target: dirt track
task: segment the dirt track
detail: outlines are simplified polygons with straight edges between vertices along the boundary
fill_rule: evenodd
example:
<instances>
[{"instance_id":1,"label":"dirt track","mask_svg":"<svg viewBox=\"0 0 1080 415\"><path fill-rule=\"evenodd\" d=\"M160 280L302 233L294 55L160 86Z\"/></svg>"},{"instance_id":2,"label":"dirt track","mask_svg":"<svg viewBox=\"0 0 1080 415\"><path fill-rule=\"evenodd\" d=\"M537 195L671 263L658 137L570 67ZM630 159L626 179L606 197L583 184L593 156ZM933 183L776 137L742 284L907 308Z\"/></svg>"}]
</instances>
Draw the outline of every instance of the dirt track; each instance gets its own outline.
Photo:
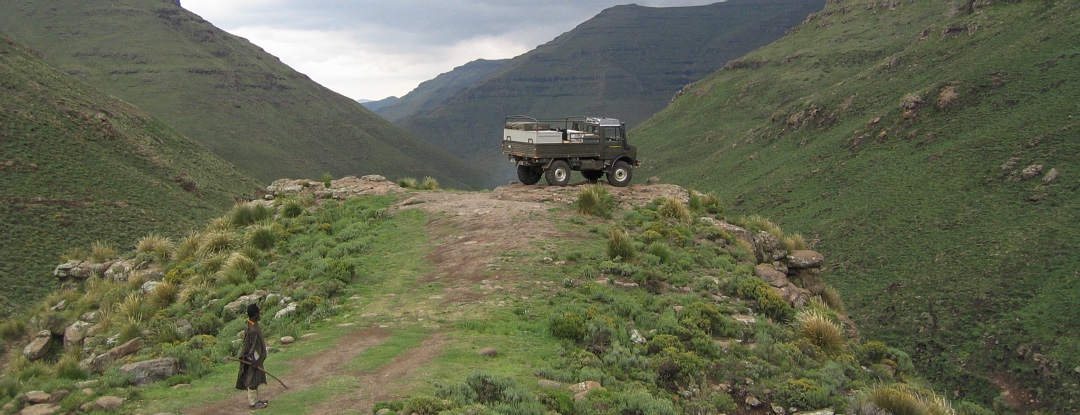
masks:
<instances>
[{"instance_id":1,"label":"dirt track","mask_svg":"<svg viewBox=\"0 0 1080 415\"><path fill-rule=\"evenodd\" d=\"M556 207L566 207L575 201L583 183L565 187L529 186L514 184L499 187L490 192L431 191L409 193L392 210L419 209L431 213L427 226L433 245L426 259L436 268L426 278L439 280L444 288L441 298L450 303L463 303L479 300L492 291L476 289L477 283L485 278L485 271L498 260L501 252L526 248L536 241L577 236L560 234L549 211ZM355 394L337 396L310 410L308 414L370 414L375 403L394 398L395 381L407 378L416 370L436 358L449 340L438 333L419 347L402 352L391 362L374 371L349 373L341 368L342 362L348 362L366 350L387 340L392 335L388 330L376 328L359 328L345 336L329 351L293 361L295 369L289 373L289 390L272 387L261 388L262 396L271 400L288 399L288 394L313 388L333 377L347 375L356 378L362 386ZM616 202L625 206L645 204L656 198L676 198L685 201L688 193L680 187L671 185L632 185L625 188L605 186ZM245 410L246 398L238 391L233 397L189 410L184 413L204 415L234 414ZM346 178L331 187L341 189L351 186L362 190L355 194L382 194L403 192L393 183ZM500 279L512 279L516 276L503 274ZM513 281L498 281L504 286Z\"/></svg>"}]
</instances>

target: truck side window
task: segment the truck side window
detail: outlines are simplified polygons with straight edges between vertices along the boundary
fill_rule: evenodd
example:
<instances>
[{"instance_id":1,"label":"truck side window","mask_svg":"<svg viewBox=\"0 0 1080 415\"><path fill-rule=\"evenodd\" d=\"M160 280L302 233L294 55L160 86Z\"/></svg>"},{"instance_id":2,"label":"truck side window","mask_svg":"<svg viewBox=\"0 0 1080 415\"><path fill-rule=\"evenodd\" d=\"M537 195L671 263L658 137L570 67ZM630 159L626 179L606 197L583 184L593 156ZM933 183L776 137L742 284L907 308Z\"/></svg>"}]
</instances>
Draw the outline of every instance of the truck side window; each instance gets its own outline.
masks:
<instances>
[{"instance_id":1,"label":"truck side window","mask_svg":"<svg viewBox=\"0 0 1080 415\"><path fill-rule=\"evenodd\" d=\"M620 128L616 127L604 127L604 135L608 141L615 141L622 140L622 136Z\"/></svg>"}]
</instances>

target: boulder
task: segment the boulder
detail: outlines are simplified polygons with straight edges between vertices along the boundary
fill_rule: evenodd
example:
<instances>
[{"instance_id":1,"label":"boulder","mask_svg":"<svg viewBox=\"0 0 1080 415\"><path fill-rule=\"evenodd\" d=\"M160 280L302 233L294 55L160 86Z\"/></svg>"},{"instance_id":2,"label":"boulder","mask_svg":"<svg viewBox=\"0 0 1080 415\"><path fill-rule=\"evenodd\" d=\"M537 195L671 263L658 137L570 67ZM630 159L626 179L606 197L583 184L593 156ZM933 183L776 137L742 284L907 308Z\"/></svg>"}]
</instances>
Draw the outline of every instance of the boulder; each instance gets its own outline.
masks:
<instances>
[{"instance_id":1,"label":"boulder","mask_svg":"<svg viewBox=\"0 0 1080 415\"><path fill-rule=\"evenodd\" d=\"M748 395L745 399L745 403L751 407L756 409L757 408L761 407L763 404L759 399L752 395Z\"/></svg>"},{"instance_id":2,"label":"boulder","mask_svg":"<svg viewBox=\"0 0 1080 415\"><path fill-rule=\"evenodd\" d=\"M786 279L786 274L777 270L771 264L760 264L755 267L754 274L774 287L781 288L786 286L791 283Z\"/></svg>"},{"instance_id":3,"label":"boulder","mask_svg":"<svg viewBox=\"0 0 1080 415\"><path fill-rule=\"evenodd\" d=\"M647 343L647 339L636 329L633 329L630 335L630 339L633 343L638 344L643 344Z\"/></svg>"},{"instance_id":4,"label":"boulder","mask_svg":"<svg viewBox=\"0 0 1080 415\"><path fill-rule=\"evenodd\" d=\"M787 257L787 262L789 267L795 269L816 268L821 267L824 261L824 256L816 251L808 250L797 250L790 253Z\"/></svg>"},{"instance_id":5,"label":"boulder","mask_svg":"<svg viewBox=\"0 0 1080 415\"><path fill-rule=\"evenodd\" d=\"M124 261L116 261L109 269L104 272L104 278L115 281L127 281L135 268L135 260L126 260Z\"/></svg>"},{"instance_id":6,"label":"boulder","mask_svg":"<svg viewBox=\"0 0 1080 415\"><path fill-rule=\"evenodd\" d=\"M274 315L273 319L278 319L290 316L296 313L298 305L299 304L295 302L291 302L284 308L278 311Z\"/></svg>"},{"instance_id":7,"label":"boulder","mask_svg":"<svg viewBox=\"0 0 1080 415\"><path fill-rule=\"evenodd\" d=\"M807 305L810 299L813 295L807 290L796 286L794 284L790 284L782 288L774 288L780 295L794 307L801 307Z\"/></svg>"},{"instance_id":8,"label":"boulder","mask_svg":"<svg viewBox=\"0 0 1080 415\"><path fill-rule=\"evenodd\" d=\"M84 360L81 365L87 369L98 373L102 372L105 366L112 362L135 353L141 348L142 344L141 338L135 338L121 345L117 346L102 354Z\"/></svg>"},{"instance_id":9,"label":"boulder","mask_svg":"<svg viewBox=\"0 0 1080 415\"><path fill-rule=\"evenodd\" d=\"M26 401L30 404L35 404L48 403L53 395L43 391L31 391L24 394Z\"/></svg>"},{"instance_id":10,"label":"boulder","mask_svg":"<svg viewBox=\"0 0 1080 415\"><path fill-rule=\"evenodd\" d=\"M58 404L65 398L72 394L69 390L61 389L52 392L47 402L49 403Z\"/></svg>"},{"instance_id":11,"label":"boulder","mask_svg":"<svg viewBox=\"0 0 1080 415\"><path fill-rule=\"evenodd\" d=\"M234 313L239 313L246 309L249 305L254 304L266 297L267 293L261 290L257 290L250 294L242 296L224 306L224 310Z\"/></svg>"},{"instance_id":12,"label":"boulder","mask_svg":"<svg viewBox=\"0 0 1080 415\"><path fill-rule=\"evenodd\" d=\"M17 413L20 415L52 415L60 411L61 409L59 405L44 403L46 404L41 404L31 405L24 408Z\"/></svg>"},{"instance_id":13,"label":"boulder","mask_svg":"<svg viewBox=\"0 0 1080 415\"><path fill-rule=\"evenodd\" d=\"M762 263L768 263L785 258L787 254L782 245L778 237L766 231L761 231L753 235L754 245L758 261Z\"/></svg>"},{"instance_id":14,"label":"boulder","mask_svg":"<svg viewBox=\"0 0 1080 415\"><path fill-rule=\"evenodd\" d=\"M145 281L140 288L140 294L146 295L152 293L161 283L161 281L154 281Z\"/></svg>"},{"instance_id":15,"label":"boulder","mask_svg":"<svg viewBox=\"0 0 1080 415\"><path fill-rule=\"evenodd\" d=\"M825 287L824 277L822 277L820 268L794 269L791 275L793 281L798 285L814 294L819 294L824 291Z\"/></svg>"},{"instance_id":16,"label":"boulder","mask_svg":"<svg viewBox=\"0 0 1080 415\"><path fill-rule=\"evenodd\" d=\"M125 364L119 368L121 373L129 374L133 376L135 386L141 386L163 380L169 378L177 373L177 361L173 358L161 358L156 359Z\"/></svg>"},{"instance_id":17,"label":"boulder","mask_svg":"<svg viewBox=\"0 0 1080 415\"><path fill-rule=\"evenodd\" d=\"M94 401L93 408L95 410L105 411L110 412L117 410L123 403L123 399L113 396L104 396Z\"/></svg>"},{"instance_id":18,"label":"boulder","mask_svg":"<svg viewBox=\"0 0 1080 415\"><path fill-rule=\"evenodd\" d=\"M54 270L53 275L61 281L66 281L70 279L77 278L76 273L81 261L77 260L71 260L57 266Z\"/></svg>"},{"instance_id":19,"label":"boulder","mask_svg":"<svg viewBox=\"0 0 1080 415\"><path fill-rule=\"evenodd\" d=\"M38 360L46 356L49 352L52 338L52 333L48 330L42 330L36 334L35 338L24 348L23 353L29 360L34 361Z\"/></svg>"},{"instance_id":20,"label":"boulder","mask_svg":"<svg viewBox=\"0 0 1080 415\"><path fill-rule=\"evenodd\" d=\"M295 338L292 336L284 336L279 339L279 340L282 345L285 345L290 344L295 342Z\"/></svg>"},{"instance_id":21,"label":"boulder","mask_svg":"<svg viewBox=\"0 0 1080 415\"><path fill-rule=\"evenodd\" d=\"M83 345L83 341L89 328L93 325L85 321L80 320L67 327L64 331L63 346L65 351L68 351Z\"/></svg>"}]
</instances>

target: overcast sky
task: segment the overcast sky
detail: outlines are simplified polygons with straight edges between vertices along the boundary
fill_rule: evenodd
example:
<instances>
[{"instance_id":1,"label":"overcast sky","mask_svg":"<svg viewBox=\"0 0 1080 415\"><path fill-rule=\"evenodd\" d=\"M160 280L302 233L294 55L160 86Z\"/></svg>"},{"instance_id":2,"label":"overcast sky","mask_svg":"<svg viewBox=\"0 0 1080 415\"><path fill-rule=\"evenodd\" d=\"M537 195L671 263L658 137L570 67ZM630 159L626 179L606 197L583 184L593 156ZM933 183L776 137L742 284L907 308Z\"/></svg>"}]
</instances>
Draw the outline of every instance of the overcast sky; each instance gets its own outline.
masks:
<instances>
[{"instance_id":1,"label":"overcast sky","mask_svg":"<svg viewBox=\"0 0 1080 415\"><path fill-rule=\"evenodd\" d=\"M631 3L657 7L711 4L718 0L582 0L578 1L468 0L452 1L430 0L181 0L182 7L199 15L221 29L245 38L321 84L350 98L378 100L390 96L403 96L422 82L473 60L513 58L551 40L611 6Z\"/></svg>"}]
</instances>

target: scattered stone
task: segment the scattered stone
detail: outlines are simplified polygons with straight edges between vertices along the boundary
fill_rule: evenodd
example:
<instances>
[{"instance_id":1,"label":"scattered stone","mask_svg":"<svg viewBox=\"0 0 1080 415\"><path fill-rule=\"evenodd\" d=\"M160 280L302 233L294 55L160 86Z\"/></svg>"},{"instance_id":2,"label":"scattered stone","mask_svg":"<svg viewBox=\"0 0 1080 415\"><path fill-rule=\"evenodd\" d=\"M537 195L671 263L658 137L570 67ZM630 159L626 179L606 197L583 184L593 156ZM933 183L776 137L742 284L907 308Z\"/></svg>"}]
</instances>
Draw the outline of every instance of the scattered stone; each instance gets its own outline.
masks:
<instances>
[{"instance_id":1,"label":"scattered stone","mask_svg":"<svg viewBox=\"0 0 1080 415\"><path fill-rule=\"evenodd\" d=\"M31 343L24 348L23 353L29 360L34 361L38 360L46 356L49 351L52 338L52 333L48 330L42 330L37 333Z\"/></svg>"},{"instance_id":2,"label":"scattered stone","mask_svg":"<svg viewBox=\"0 0 1080 415\"><path fill-rule=\"evenodd\" d=\"M643 344L647 343L647 339L636 329L633 329L630 335L630 339L633 343L638 344Z\"/></svg>"},{"instance_id":3,"label":"scattered stone","mask_svg":"<svg viewBox=\"0 0 1080 415\"><path fill-rule=\"evenodd\" d=\"M92 323L96 321L99 315L98 311L93 311L82 314L79 319L82 321Z\"/></svg>"},{"instance_id":4,"label":"scattered stone","mask_svg":"<svg viewBox=\"0 0 1080 415\"><path fill-rule=\"evenodd\" d=\"M770 285L777 288L781 288L786 286L791 283L786 279L786 274L775 269L773 265L769 264L760 264L755 267L754 271L755 275L765 281Z\"/></svg>"},{"instance_id":5,"label":"scattered stone","mask_svg":"<svg viewBox=\"0 0 1080 415\"><path fill-rule=\"evenodd\" d=\"M294 337L290 336L284 336L279 339L279 340L282 345L285 345L293 343L296 341Z\"/></svg>"},{"instance_id":6,"label":"scattered stone","mask_svg":"<svg viewBox=\"0 0 1080 415\"><path fill-rule=\"evenodd\" d=\"M829 407L825 409L816 410L810 411L805 411L795 412L790 415L835 415L835 411Z\"/></svg>"},{"instance_id":7,"label":"scattered stone","mask_svg":"<svg viewBox=\"0 0 1080 415\"><path fill-rule=\"evenodd\" d=\"M171 387L172 390L174 390L190 388L191 385L186 383L180 383L182 384L177 384Z\"/></svg>"},{"instance_id":8,"label":"scattered stone","mask_svg":"<svg viewBox=\"0 0 1080 415\"><path fill-rule=\"evenodd\" d=\"M810 250L797 250L790 253L787 257L787 263L790 268L800 269L821 267L824 261L824 256L816 251Z\"/></svg>"},{"instance_id":9,"label":"scattered stone","mask_svg":"<svg viewBox=\"0 0 1080 415\"><path fill-rule=\"evenodd\" d=\"M140 294L146 295L154 291L161 283L160 281L145 281L140 288Z\"/></svg>"},{"instance_id":10,"label":"scattered stone","mask_svg":"<svg viewBox=\"0 0 1080 415\"><path fill-rule=\"evenodd\" d=\"M134 260L128 260L124 261L116 261L109 269L104 272L104 278L113 281L127 281L132 273L135 269L135 264Z\"/></svg>"},{"instance_id":11,"label":"scattered stone","mask_svg":"<svg viewBox=\"0 0 1080 415\"><path fill-rule=\"evenodd\" d=\"M307 333L301 336L301 340L309 339L311 338L318 337L318 334L316 333Z\"/></svg>"},{"instance_id":12,"label":"scattered stone","mask_svg":"<svg viewBox=\"0 0 1080 415\"><path fill-rule=\"evenodd\" d=\"M1039 164L1034 164L1027 167L1022 170L1019 180L1021 181L1030 179L1035 177L1041 173L1044 167L1043 165Z\"/></svg>"},{"instance_id":13,"label":"scattered stone","mask_svg":"<svg viewBox=\"0 0 1080 415\"><path fill-rule=\"evenodd\" d=\"M49 309L52 311L61 311L65 309L66 307L66 299L64 299Z\"/></svg>"},{"instance_id":14,"label":"scattered stone","mask_svg":"<svg viewBox=\"0 0 1080 415\"><path fill-rule=\"evenodd\" d=\"M758 261L762 263L768 263L785 258L787 254L779 240L775 235L765 231L760 231L753 236L753 240Z\"/></svg>"},{"instance_id":15,"label":"scattered stone","mask_svg":"<svg viewBox=\"0 0 1080 415\"><path fill-rule=\"evenodd\" d=\"M92 325L91 323L80 320L74 323L65 329L63 337L63 346L65 351L68 351L83 345L83 341L86 336L86 333Z\"/></svg>"},{"instance_id":16,"label":"scattered stone","mask_svg":"<svg viewBox=\"0 0 1080 415\"><path fill-rule=\"evenodd\" d=\"M120 372L133 375L135 385L140 386L160 381L169 378L177 373L177 361L173 358L162 358L126 364L119 368Z\"/></svg>"},{"instance_id":17,"label":"scattered stone","mask_svg":"<svg viewBox=\"0 0 1080 415\"><path fill-rule=\"evenodd\" d=\"M56 413L62 409L57 405L44 403L46 404L39 404L28 406L24 408L17 413L20 415L52 415Z\"/></svg>"},{"instance_id":18,"label":"scattered stone","mask_svg":"<svg viewBox=\"0 0 1080 415\"><path fill-rule=\"evenodd\" d=\"M783 406L775 404L772 404L771 407L772 412L777 415L786 415L786 411L783 407Z\"/></svg>"},{"instance_id":19,"label":"scattered stone","mask_svg":"<svg viewBox=\"0 0 1080 415\"><path fill-rule=\"evenodd\" d=\"M557 389L564 387L564 385L560 382L555 381L546 379L540 379L537 383L539 387Z\"/></svg>"},{"instance_id":20,"label":"scattered stone","mask_svg":"<svg viewBox=\"0 0 1080 415\"><path fill-rule=\"evenodd\" d=\"M685 307L680 305L675 305L674 307L673 305L673 309L677 314L685 309Z\"/></svg>"},{"instance_id":21,"label":"scattered stone","mask_svg":"<svg viewBox=\"0 0 1080 415\"><path fill-rule=\"evenodd\" d=\"M77 260L71 260L57 266L54 270L53 275L61 281L66 281L75 278L85 278L89 275L83 276L80 275L80 267L81 261Z\"/></svg>"},{"instance_id":22,"label":"scattered stone","mask_svg":"<svg viewBox=\"0 0 1080 415\"><path fill-rule=\"evenodd\" d=\"M757 398L756 397L752 395L748 395L745 400L745 403L751 407L756 409L757 408L761 407L763 403Z\"/></svg>"},{"instance_id":23,"label":"scattered stone","mask_svg":"<svg viewBox=\"0 0 1080 415\"><path fill-rule=\"evenodd\" d=\"M593 381L585 381L576 384L570 385L569 388L571 391L576 393L587 392L594 389L599 389L603 387L599 382Z\"/></svg>"},{"instance_id":24,"label":"scattered stone","mask_svg":"<svg viewBox=\"0 0 1080 415\"><path fill-rule=\"evenodd\" d=\"M295 314L297 310L298 306L298 302L291 302L284 308L276 312L273 318L276 319L284 318Z\"/></svg>"},{"instance_id":25,"label":"scattered stone","mask_svg":"<svg viewBox=\"0 0 1080 415\"><path fill-rule=\"evenodd\" d=\"M123 403L123 399L113 396L104 396L94 401L93 408L94 410L109 411L114 411L118 409Z\"/></svg>"},{"instance_id":26,"label":"scattered stone","mask_svg":"<svg viewBox=\"0 0 1080 415\"><path fill-rule=\"evenodd\" d=\"M141 348L142 344L141 338L135 338L121 345L115 347L103 354L86 359L80 365L87 369L91 370L98 373L102 372L105 366L112 362L135 353Z\"/></svg>"},{"instance_id":27,"label":"scattered stone","mask_svg":"<svg viewBox=\"0 0 1080 415\"><path fill-rule=\"evenodd\" d=\"M238 313L245 309L250 305L258 302L268 295L265 291L257 290L250 294L242 296L224 306L223 309L233 313Z\"/></svg>"},{"instance_id":28,"label":"scattered stone","mask_svg":"<svg viewBox=\"0 0 1080 415\"><path fill-rule=\"evenodd\" d=\"M494 348L487 347L489 348L484 348L479 351L478 354L482 356L489 357L495 357L498 355L498 351Z\"/></svg>"},{"instance_id":29,"label":"scattered stone","mask_svg":"<svg viewBox=\"0 0 1080 415\"><path fill-rule=\"evenodd\" d=\"M735 320L743 323L749 325L756 323L756 319L754 316L746 315L735 314L735 315L730 316Z\"/></svg>"},{"instance_id":30,"label":"scattered stone","mask_svg":"<svg viewBox=\"0 0 1080 415\"><path fill-rule=\"evenodd\" d=\"M1042 185L1048 185L1059 177L1059 173L1056 168L1052 168L1043 178L1041 182Z\"/></svg>"},{"instance_id":31,"label":"scattered stone","mask_svg":"<svg viewBox=\"0 0 1080 415\"><path fill-rule=\"evenodd\" d=\"M48 403L59 404L64 398L68 397L71 393L70 391L63 389L52 391L51 396L48 400Z\"/></svg>"},{"instance_id":32,"label":"scattered stone","mask_svg":"<svg viewBox=\"0 0 1080 415\"><path fill-rule=\"evenodd\" d=\"M36 404L47 403L51 397L51 394L43 391L30 391L25 394L26 401L31 404Z\"/></svg>"}]
</instances>

